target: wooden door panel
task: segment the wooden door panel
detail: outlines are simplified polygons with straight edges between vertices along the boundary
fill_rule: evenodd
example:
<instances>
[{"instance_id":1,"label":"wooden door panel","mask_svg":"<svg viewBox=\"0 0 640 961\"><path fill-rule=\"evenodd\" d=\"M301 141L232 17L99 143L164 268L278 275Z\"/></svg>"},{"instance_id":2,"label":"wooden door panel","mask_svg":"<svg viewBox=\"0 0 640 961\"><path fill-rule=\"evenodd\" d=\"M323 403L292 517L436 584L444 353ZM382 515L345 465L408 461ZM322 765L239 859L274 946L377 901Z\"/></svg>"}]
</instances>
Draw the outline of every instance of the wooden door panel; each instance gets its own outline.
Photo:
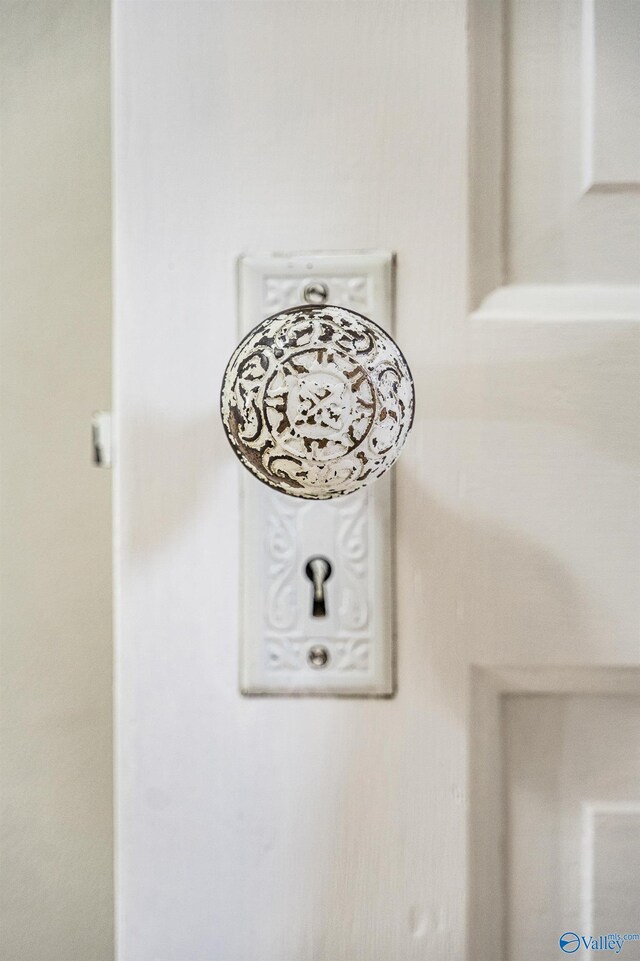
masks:
<instances>
[{"instance_id":1,"label":"wooden door panel","mask_svg":"<svg viewBox=\"0 0 640 961\"><path fill-rule=\"evenodd\" d=\"M581 695L560 693L548 695L507 695L504 702L503 731L505 750L505 801L507 917L506 956L512 961L532 961L554 954L560 936L566 931L577 932L580 937L634 933L638 927L637 903L640 886L640 740L640 695Z\"/></svg>"},{"instance_id":2,"label":"wooden door panel","mask_svg":"<svg viewBox=\"0 0 640 961\"><path fill-rule=\"evenodd\" d=\"M640 300L635 259L638 195L634 174L635 134L601 109L636 75L630 61L607 77L601 66L612 38L637 29L628 3L459 0L258 3L119 0L115 3L116 548L119 912L120 961L377 961L381 958L504 961L508 917L517 902L504 900L503 785L536 759L527 742L503 764L503 698L528 694L569 696L637 695L640 529L638 430ZM247 251L369 249L397 251L396 335L415 376L417 407L412 436L394 472L398 693L388 702L242 698L238 691L239 468L223 436L217 409L221 374L237 338L234 259ZM594 923L603 921L611 903L602 853L618 851L630 828L629 813L604 809L593 815ZM547 722L534 704L520 730ZM595 71L583 73L585 50L594 56ZM514 839L526 846L524 820Z\"/></svg>"}]
</instances>

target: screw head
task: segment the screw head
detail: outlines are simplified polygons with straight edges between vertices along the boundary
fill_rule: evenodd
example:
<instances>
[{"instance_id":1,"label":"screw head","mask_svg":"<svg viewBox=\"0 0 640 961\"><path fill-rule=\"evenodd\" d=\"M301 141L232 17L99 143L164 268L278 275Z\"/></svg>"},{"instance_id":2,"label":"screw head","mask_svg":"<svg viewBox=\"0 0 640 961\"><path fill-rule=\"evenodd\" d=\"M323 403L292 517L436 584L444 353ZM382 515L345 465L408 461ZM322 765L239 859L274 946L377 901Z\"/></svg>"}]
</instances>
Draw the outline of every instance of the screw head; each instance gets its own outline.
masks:
<instances>
[{"instance_id":1,"label":"screw head","mask_svg":"<svg viewBox=\"0 0 640 961\"><path fill-rule=\"evenodd\" d=\"M329 290L327 284L316 281L307 284L304 288L303 293L303 297L306 302L311 304L318 305L326 303L329 295Z\"/></svg>"},{"instance_id":2,"label":"screw head","mask_svg":"<svg viewBox=\"0 0 640 961\"><path fill-rule=\"evenodd\" d=\"M307 657L309 664L314 668L318 669L326 667L329 661L329 653L326 647L322 645L314 645L309 649Z\"/></svg>"}]
</instances>

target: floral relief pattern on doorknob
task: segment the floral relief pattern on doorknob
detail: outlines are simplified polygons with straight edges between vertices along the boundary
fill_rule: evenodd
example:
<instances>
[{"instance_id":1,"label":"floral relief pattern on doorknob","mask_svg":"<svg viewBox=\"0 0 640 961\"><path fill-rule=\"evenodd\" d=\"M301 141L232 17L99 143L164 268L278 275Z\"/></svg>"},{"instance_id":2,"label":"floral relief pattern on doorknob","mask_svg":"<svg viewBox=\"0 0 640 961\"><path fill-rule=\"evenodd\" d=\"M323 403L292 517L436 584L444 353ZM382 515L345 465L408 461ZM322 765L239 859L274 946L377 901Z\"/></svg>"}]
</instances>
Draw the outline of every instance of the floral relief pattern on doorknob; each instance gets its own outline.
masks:
<instances>
[{"instance_id":1,"label":"floral relief pattern on doorknob","mask_svg":"<svg viewBox=\"0 0 640 961\"><path fill-rule=\"evenodd\" d=\"M221 393L221 412L226 434L241 463L256 477L281 492L306 499L326 499L353 492L381 476L396 461L411 427L414 410L414 393L412 377L404 357L392 338L371 320L346 308L324 305L295 307L278 313L258 324L236 348L226 368Z\"/></svg>"}]
</instances>

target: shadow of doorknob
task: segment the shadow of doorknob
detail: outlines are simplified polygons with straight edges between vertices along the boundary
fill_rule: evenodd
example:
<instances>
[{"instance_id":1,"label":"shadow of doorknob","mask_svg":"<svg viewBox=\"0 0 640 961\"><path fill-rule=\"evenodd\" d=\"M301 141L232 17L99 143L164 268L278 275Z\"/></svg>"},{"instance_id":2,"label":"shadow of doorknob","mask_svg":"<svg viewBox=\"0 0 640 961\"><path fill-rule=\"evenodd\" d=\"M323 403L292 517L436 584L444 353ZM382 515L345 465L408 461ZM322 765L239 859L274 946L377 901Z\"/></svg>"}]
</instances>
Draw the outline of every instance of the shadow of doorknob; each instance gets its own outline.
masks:
<instances>
[{"instance_id":1,"label":"shadow of doorknob","mask_svg":"<svg viewBox=\"0 0 640 961\"><path fill-rule=\"evenodd\" d=\"M221 414L228 441L244 466L259 479L282 493L309 499L328 499L353 492L383 475L397 459L412 425L415 403L413 381L406 360L389 334L368 318L343 307L320 305L296 307L273 315L256 326L238 345L225 370L221 394Z\"/></svg>"}]
</instances>

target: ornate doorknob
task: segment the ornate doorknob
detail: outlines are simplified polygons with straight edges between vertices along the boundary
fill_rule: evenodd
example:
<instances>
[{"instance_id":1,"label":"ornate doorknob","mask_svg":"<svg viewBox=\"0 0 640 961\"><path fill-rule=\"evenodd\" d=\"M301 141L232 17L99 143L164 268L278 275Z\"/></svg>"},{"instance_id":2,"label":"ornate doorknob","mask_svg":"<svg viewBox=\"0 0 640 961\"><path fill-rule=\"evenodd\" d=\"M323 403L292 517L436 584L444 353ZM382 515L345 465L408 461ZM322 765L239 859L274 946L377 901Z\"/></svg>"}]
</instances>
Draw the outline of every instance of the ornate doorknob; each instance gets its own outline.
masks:
<instances>
[{"instance_id":1,"label":"ornate doorknob","mask_svg":"<svg viewBox=\"0 0 640 961\"><path fill-rule=\"evenodd\" d=\"M225 370L221 394L221 414L227 437L243 465L258 478L283 493L307 499L326 499L353 492L384 474L398 457L412 424L414 409L414 387L409 367L393 339L373 321L348 309L325 305L296 307L271 316L256 326L238 345Z\"/></svg>"}]
</instances>

